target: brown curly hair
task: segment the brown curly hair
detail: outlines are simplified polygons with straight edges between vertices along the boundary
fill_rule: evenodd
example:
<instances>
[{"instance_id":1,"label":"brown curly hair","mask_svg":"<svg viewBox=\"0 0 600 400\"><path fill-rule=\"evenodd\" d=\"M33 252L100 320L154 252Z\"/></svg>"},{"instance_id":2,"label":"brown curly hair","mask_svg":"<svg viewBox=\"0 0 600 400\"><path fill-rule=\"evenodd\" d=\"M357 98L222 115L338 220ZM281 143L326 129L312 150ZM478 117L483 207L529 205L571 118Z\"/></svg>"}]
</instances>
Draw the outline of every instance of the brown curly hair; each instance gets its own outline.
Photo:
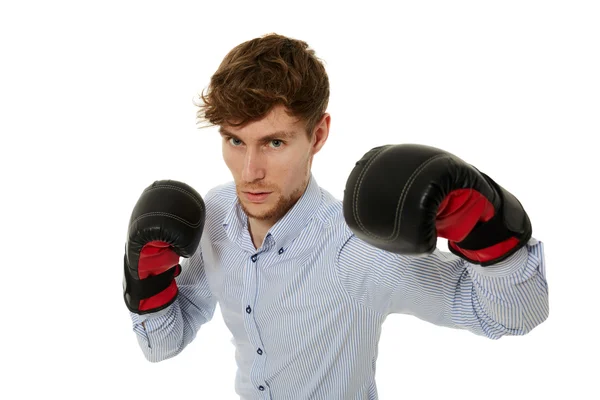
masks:
<instances>
[{"instance_id":1,"label":"brown curly hair","mask_svg":"<svg viewBox=\"0 0 600 400\"><path fill-rule=\"evenodd\" d=\"M306 42L272 33L242 43L233 48L225 57L211 78L209 87L199 94L203 104L194 104L199 107L196 115L199 123L205 121L212 125L221 125L226 124L237 128L265 117L275 105L284 105L289 115L305 122L307 135L311 137L317 124L327 109L330 91L328 76L322 61Z\"/></svg>"}]
</instances>

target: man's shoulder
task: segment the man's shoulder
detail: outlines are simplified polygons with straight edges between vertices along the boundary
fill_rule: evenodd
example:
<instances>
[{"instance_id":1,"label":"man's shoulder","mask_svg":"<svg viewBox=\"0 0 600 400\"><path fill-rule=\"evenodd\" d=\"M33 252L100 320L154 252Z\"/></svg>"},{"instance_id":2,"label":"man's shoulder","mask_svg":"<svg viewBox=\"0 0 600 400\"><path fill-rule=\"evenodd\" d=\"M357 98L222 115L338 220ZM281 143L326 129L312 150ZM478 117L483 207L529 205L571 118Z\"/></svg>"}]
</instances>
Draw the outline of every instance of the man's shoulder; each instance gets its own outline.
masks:
<instances>
[{"instance_id":1,"label":"man's shoulder","mask_svg":"<svg viewBox=\"0 0 600 400\"><path fill-rule=\"evenodd\" d=\"M321 207L319 209L318 218L325 226L336 229L341 235L347 236L352 234L345 220L343 213L343 201L337 198L328 191L320 187L322 199Z\"/></svg>"},{"instance_id":2,"label":"man's shoulder","mask_svg":"<svg viewBox=\"0 0 600 400\"><path fill-rule=\"evenodd\" d=\"M230 181L225 183L215 186L208 190L207 194L205 196L205 202L221 202L225 200L231 199L235 199L236 195L236 190L234 181Z\"/></svg>"},{"instance_id":3,"label":"man's shoulder","mask_svg":"<svg viewBox=\"0 0 600 400\"><path fill-rule=\"evenodd\" d=\"M214 219L222 219L230 210L237 198L235 185L233 181L212 187L204 196L204 200L206 208L207 218Z\"/></svg>"}]
</instances>

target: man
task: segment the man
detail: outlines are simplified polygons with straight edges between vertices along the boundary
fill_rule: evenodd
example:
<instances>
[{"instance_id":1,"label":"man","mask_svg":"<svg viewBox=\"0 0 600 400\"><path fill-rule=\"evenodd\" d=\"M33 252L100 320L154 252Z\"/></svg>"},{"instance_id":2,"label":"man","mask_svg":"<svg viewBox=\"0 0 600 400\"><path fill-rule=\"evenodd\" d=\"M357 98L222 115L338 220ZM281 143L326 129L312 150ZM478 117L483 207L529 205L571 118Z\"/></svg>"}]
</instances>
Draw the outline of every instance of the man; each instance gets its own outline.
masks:
<instances>
[{"instance_id":1,"label":"man","mask_svg":"<svg viewBox=\"0 0 600 400\"><path fill-rule=\"evenodd\" d=\"M327 73L311 49L304 42L273 34L242 43L231 50L213 76L208 93L203 95L198 117L218 126L223 140L222 153L234 181L209 190L204 199L184 182L157 181L145 190L132 213L126 250L124 295L142 351L154 363L177 355L191 342L202 325L210 321L218 301L224 320L234 337L238 370L234 387L242 399L377 399L375 368L382 323L390 313L408 313L437 325L462 329L494 339L507 335L525 335L548 317L548 298L542 243L532 238L530 221L517 199L487 176L444 150L415 145L382 146L368 151L348 176L343 202L319 187L311 171L312 160L329 138L330 116L326 111L329 93ZM435 248L437 237L448 238L450 253Z\"/></svg>"}]
</instances>

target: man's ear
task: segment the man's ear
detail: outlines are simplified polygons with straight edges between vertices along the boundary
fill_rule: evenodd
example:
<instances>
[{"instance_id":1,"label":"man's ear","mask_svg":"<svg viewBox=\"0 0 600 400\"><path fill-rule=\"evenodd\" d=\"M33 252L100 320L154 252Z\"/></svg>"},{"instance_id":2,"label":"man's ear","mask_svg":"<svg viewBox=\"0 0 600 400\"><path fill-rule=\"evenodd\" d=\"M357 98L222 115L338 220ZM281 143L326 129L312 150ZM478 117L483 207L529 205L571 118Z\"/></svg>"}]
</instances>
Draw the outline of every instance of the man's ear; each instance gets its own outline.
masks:
<instances>
[{"instance_id":1,"label":"man's ear","mask_svg":"<svg viewBox=\"0 0 600 400\"><path fill-rule=\"evenodd\" d=\"M318 153L323 146L327 140L329 132L331 119L331 115L326 112L316 125L312 137L312 155Z\"/></svg>"}]
</instances>

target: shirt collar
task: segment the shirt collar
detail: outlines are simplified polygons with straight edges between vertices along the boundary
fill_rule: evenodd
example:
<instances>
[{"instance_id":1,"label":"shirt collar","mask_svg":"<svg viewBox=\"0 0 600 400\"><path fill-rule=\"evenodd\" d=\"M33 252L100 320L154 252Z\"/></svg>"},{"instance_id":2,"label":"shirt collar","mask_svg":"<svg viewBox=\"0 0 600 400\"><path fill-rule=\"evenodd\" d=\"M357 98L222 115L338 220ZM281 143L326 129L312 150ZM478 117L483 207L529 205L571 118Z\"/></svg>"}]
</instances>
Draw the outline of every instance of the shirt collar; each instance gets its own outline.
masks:
<instances>
[{"instance_id":1,"label":"shirt collar","mask_svg":"<svg viewBox=\"0 0 600 400\"><path fill-rule=\"evenodd\" d=\"M321 191L314 177L311 172L307 187L304 193L289 211L268 231L267 236L271 236L277 248L285 251L302 230L310 221L317 211L321 201ZM231 208L223 220L223 226L226 231L229 239L239 244L243 230L248 230L248 219L242 209L236 196Z\"/></svg>"}]
</instances>

